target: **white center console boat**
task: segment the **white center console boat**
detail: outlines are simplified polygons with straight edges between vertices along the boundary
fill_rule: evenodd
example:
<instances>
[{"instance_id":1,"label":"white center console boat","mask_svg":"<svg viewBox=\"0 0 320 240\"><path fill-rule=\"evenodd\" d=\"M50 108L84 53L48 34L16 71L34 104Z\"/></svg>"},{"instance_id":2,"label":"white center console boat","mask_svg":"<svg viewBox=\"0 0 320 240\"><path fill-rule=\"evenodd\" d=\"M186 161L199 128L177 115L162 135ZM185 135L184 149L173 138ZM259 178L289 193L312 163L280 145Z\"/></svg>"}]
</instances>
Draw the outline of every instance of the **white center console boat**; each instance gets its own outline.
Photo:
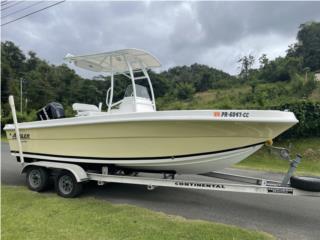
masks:
<instances>
[{"instance_id":1,"label":"white center console boat","mask_svg":"<svg viewBox=\"0 0 320 240\"><path fill-rule=\"evenodd\" d=\"M46 161L69 163L76 163L86 168L97 166L106 166L117 169L141 170L180 173L201 173L223 169L246 158L258 150L266 142L276 137L298 122L293 112L270 110L197 110L165 111L156 111L155 97L148 73L148 69L161 66L159 62L154 56L144 51L135 49L126 49L117 51L98 54L79 56L67 55L65 59L78 67L95 72L106 73L110 75L111 86L107 92L106 103L106 111L102 111L101 103L98 106L80 103L73 104L73 108L76 112L76 117L64 118L62 106L55 103L43 109L39 115L39 121L19 123L18 127L20 131L21 145L25 162ZM114 103L114 83L119 75L125 76L131 81L122 100ZM19 157L19 148L13 123L4 127L8 138L12 155ZM139 83L144 80L146 84Z\"/></svg>"}]
</instances>

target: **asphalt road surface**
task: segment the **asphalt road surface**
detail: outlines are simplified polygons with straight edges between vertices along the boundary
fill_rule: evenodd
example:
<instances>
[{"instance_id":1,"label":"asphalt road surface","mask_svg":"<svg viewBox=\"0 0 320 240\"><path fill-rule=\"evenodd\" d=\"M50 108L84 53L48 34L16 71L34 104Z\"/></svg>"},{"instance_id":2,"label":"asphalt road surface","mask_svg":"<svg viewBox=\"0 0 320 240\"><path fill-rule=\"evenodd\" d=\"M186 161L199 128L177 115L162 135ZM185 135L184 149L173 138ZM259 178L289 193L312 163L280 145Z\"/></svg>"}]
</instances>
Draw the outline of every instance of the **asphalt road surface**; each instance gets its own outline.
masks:
<instances>
[{"instance_id":1,"label":"asphalt road surface","mask_svg":"<svg viewBox=\"0 0 320 240\"><path fill-rule=\"evenodd\" d=\"M160 187L152 191L148 191L145 186L141 186L122 184L107 184L103 186L98 186L92 182L86 185L84 193L80 197L91 196L109 201L113 203L129 204L163 212L168 214L179 215L189 219L200 219L230 224L254 230L261 230L272 234L279 239L288 239L292 240L297 239L320 239L320 198L312 197L299 197L263 195L236 193L205 191L182 189L176 189ZM5 143L1 143L1 181L3 184L20 185L25 185L25 176L20 174L21 167L9 153L9 146ZM242 175L249 175L255 177L262 177L277 180L281 179L281 175L261 172L227 169L226 172L230 172ZM184 176L190 179L197 180L208 180L207 178L199 176Z\"/></svg>"}]
</instances>

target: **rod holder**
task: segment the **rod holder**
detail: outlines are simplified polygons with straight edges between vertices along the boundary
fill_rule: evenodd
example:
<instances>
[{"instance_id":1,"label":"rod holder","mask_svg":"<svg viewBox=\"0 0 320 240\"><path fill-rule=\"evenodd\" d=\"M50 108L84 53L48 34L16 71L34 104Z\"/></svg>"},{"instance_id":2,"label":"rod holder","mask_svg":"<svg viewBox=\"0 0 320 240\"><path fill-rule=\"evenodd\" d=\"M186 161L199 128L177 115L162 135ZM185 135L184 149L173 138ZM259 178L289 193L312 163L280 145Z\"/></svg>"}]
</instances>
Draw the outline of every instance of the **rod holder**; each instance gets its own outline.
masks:
<instances>
[{"instance_id":1,"label":"rod holder","mask_svg":"<svg viewBox=\"0 0 320 240\"><path fill-rule=\"evenodd\" d=\"M9 97L9 104L11 108L13 120L15 128L16 135L16 139L18 144L19 151L19 155L21 164L24 164L24 159L22 150L22 146L21 142L19 129L18 124L16 112L14 100L14 98L11 94Z\"/></svg>"}]
</instances>

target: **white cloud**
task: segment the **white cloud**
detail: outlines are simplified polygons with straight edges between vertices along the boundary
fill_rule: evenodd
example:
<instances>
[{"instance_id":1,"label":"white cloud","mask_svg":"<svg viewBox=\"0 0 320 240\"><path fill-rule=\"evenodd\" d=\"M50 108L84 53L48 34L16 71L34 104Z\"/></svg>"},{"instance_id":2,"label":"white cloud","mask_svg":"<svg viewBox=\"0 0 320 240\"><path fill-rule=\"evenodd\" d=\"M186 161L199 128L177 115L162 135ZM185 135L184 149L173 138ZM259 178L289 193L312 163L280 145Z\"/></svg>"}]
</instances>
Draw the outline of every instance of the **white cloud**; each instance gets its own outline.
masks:
<instances>
[{"instance_id":1,"label":"white cloud","mask_svg":"<svg viewBox=\"0 0 320 240\"><path fill-rule=\"evenodd\" d=\"M267 54L268 59L273 59L279 56L285 55L288 47L288 43L294 42L295 38L270 33L265 35L261 34L242 38L241 40L232 45L223 45L216 47L210 49L202 55L199 58L198 62L209 65L214 66L219 69L222 69L228 72L233 73L239 73L239 64L236 62L242 57L250 54L254 56L256 60L254 65L256 68L259 64L258 59L263 54Z\"/></svg>"},{"instance_id":2,"label":"white cloud","mask_svg":"<svg viewBox=\"0 0 320 240\"><path fill-rule=\"evenodd\" d=\"M41 57L55 64L61 64L66 53L82 54L114 50L122 48L139 48L147 50L159 58L163 65L163 69L177 65L191 64L195 62L206 64L234 74L238 72L237 61L241 56L250 53L258 57L265 52L271 59L284 54L288 45L294 43L299 24L311 20L320 20L319 10L320 2L314 2L208 2L149 2L66 2L3 27L1 28L2 40L10 40L14 42L25 51L33 50ZM13 15L11 19L19 15ZM84 72L79 72L82 76Z\"/></svg>"}]
</instances>

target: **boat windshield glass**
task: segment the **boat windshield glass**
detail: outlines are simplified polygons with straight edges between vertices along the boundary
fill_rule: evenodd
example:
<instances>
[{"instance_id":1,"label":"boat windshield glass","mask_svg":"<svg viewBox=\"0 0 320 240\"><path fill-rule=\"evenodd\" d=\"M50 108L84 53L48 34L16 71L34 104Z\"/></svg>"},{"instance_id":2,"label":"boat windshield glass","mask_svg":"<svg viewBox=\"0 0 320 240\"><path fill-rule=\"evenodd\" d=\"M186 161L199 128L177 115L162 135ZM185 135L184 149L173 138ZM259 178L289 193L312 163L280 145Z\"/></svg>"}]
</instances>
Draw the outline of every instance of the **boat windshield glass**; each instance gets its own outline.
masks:
<instances>
[{"instance_id":1,"label":"boat windshield glass","mask_svg":"<svg viewBox=\"0 0 320 240\"><path fill-rule=\"evenodd\" d=\"M136 91L137 97L145 98L150 99L150 98L147 88L141 85L136 84ZM124 98L125 97L129 97L133 96L133 89L132 84L128 86L126 90Z\"/></svg>"}]
</instances>

